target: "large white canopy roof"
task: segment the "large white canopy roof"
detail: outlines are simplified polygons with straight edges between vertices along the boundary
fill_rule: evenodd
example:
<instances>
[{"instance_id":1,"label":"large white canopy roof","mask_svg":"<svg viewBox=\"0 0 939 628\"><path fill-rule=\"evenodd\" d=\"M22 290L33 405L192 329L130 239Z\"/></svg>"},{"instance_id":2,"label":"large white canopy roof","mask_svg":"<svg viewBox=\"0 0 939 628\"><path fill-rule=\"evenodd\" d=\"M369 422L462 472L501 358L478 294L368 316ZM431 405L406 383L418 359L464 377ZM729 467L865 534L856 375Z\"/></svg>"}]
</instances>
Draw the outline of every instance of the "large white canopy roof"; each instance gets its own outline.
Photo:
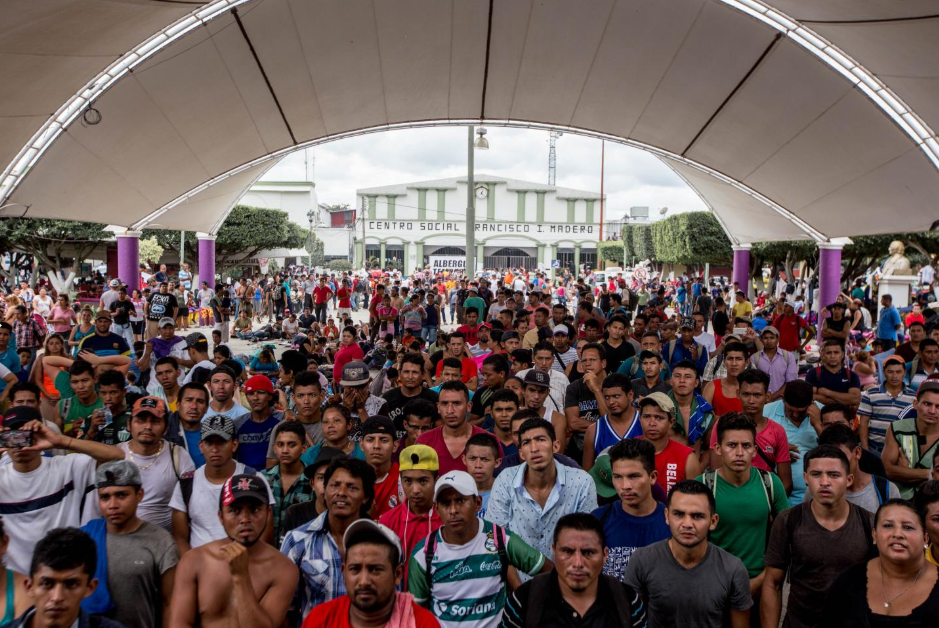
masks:
<instances>
[{"instance_id":1,"label":"large white canopy roof","mask_svg":"<svg viewBox=\"0 0 939 628\"><path fill-rule=\"evenodd\" d=\"M773 0L641 0L217 0L210 2L123 0L6 0L0 33L0 153L2 214L94 220L136 228L152 226L213 232L234 202L278 157L302 145L401 126L478 122L564 128L646 148L659 156L701 194L736 243L784 239L826 239L853 235L929 229L936 217L934 199L939 198L939 62L939 10L933 0ZM90 100L102 118L98 125L82 125L80 113Z\"/></svg>"}]
</instances>

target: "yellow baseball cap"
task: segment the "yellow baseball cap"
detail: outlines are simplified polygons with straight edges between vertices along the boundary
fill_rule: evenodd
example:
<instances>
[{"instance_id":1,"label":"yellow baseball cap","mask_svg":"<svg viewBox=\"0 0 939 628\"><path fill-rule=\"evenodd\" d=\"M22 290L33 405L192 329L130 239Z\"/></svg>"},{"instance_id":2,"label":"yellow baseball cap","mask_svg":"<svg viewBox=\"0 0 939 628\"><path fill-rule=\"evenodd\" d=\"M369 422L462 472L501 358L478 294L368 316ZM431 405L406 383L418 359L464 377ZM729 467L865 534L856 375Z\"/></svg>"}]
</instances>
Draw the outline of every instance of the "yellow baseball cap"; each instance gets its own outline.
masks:
<instances>
[{"instance_id":1,"label":"yellow baseball cap","mask_svg":"<svg viewBox=\"0 0 939 628\"><path fill-rule=\"evenodd\" d=\"M424 445L416 444L403 449L399 458L399 471L421 470L435 472L439 472L439 461L436 451L431 447Z\"/></svg>"}]
</instances>

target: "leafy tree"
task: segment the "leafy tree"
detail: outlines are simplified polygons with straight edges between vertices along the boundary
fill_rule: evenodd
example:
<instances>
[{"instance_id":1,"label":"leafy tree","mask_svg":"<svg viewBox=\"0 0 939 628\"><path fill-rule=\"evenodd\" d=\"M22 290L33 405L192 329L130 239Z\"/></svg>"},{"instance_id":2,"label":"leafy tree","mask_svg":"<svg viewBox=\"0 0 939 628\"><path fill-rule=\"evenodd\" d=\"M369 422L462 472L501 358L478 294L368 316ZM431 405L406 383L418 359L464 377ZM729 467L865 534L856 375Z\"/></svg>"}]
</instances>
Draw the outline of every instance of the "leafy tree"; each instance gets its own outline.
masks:
<instances>
[{"instance_id":1,"label":"leafy tree","mask_svg":"<svg viewBox=\"0 0 939 628\"><path fill-rule=\"evenodd\" d=\"M240 205L236 205L221 226L216 236L216 270L220 273L236 266L244 261L253 259L261 250L280 248L307 248L310 231L290 221L286 212L275 210ZM144 230L144 237L155 237L158 244L168 250L179 252L180 244L180 232L163 230ZM198 242L194 234L190 233L185 239L185 258L191 260L198 259Z\"/></svg>"},{"instance_id":2,"label":"leafy tree","mask_svg":"<svg viewBox=\"0 0 939 628\"><path fill-rule=\"evenodd\" d=\"M641 261L655 258L655 250L652 233L650 225L632 225L631 242L630 250L637 261Z\"/></svg>"},{"instance_id":3,"label":"leafy tree","mask_svg":"<svg viewBox=\"0 0 939 628\"><path fill-rule=\"evenodd\" d=\"M43 268L56 292L69 291L80 265L95 249L113 238L114 234L105 229L105 224L64 220L25 218L0 218L0 243L7 252L17 250L27 255L32 256L36 263ZM34 272L31 280L34 284L37 278ZM9 280L11 274L4 272Z\"/></svg>"},{"instance_id":4,"label":"leafy tree","mask_svg":"<svg viewBox=\"0 0 939 628\"><path fill-rule=\"evenodd\" d=\"M139 258L141 262L146 262L152 264L158 264L164 253L164 249L155 237L145 238L141 238L139 242Z\"/></svg>"},{"instance_id":5,"label":"leafy tree","mask_svg":"<svg viewBox=\"0 0 939 628\"><path fill-rule=\"evenodd\" d=\"M185 260L190 261L197 259L198 255L198 241L194 232L186 232L184 236L181 231L176 230L154 229L143 229L141 237L141 243L145 240L154 239L158 245L162 247L165 252L173 252L178 257ZM180 257L180 244L181 240L185 240L185 250L184 255Z\"/></svg>"}]
</instances>

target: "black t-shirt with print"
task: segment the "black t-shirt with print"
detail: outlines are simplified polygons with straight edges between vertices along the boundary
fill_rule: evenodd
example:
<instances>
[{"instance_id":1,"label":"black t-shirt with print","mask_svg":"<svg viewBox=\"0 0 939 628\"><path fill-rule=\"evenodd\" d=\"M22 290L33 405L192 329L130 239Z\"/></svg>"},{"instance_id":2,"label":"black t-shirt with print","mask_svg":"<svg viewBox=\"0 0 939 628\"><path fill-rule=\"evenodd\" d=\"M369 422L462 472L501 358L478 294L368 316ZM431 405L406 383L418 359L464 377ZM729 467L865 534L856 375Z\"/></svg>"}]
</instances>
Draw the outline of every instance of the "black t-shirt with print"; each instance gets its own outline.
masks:
<instances>
[{"instance_id":1,"label":"black t-shirt with print","mask_svg":"<svg viewBox=\"0 0 939 628\"><path fill-rule=\"evenodd\" d=\"M149 306L149 312L146 318L151 321L158 321L164 317L173 317L174 310L178 309L178 303L176 297L172 293L163 294L158 292L151 295L148 300Z\"/></svg>"}]
</instances>

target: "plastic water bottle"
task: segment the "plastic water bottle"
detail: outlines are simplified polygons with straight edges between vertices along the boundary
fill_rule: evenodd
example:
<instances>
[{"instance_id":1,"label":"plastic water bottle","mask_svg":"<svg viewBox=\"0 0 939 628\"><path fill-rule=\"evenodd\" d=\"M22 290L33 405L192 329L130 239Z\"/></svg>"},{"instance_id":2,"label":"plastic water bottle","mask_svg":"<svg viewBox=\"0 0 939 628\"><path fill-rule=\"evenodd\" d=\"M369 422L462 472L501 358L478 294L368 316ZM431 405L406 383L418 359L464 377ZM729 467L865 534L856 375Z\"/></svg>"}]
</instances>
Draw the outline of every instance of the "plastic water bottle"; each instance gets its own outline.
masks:
<instances>
[{"instance_id":1,"label":"plastic water bottle","mask_svg":"<svg viewBox=\"0 0 939 628\"><path fill-rule=\"evenodd\" d=\"M113 421L113 415L109 406L104 406L104 410L105 424L106 426L110 425Z\"/></svg>"}]
</instances>

